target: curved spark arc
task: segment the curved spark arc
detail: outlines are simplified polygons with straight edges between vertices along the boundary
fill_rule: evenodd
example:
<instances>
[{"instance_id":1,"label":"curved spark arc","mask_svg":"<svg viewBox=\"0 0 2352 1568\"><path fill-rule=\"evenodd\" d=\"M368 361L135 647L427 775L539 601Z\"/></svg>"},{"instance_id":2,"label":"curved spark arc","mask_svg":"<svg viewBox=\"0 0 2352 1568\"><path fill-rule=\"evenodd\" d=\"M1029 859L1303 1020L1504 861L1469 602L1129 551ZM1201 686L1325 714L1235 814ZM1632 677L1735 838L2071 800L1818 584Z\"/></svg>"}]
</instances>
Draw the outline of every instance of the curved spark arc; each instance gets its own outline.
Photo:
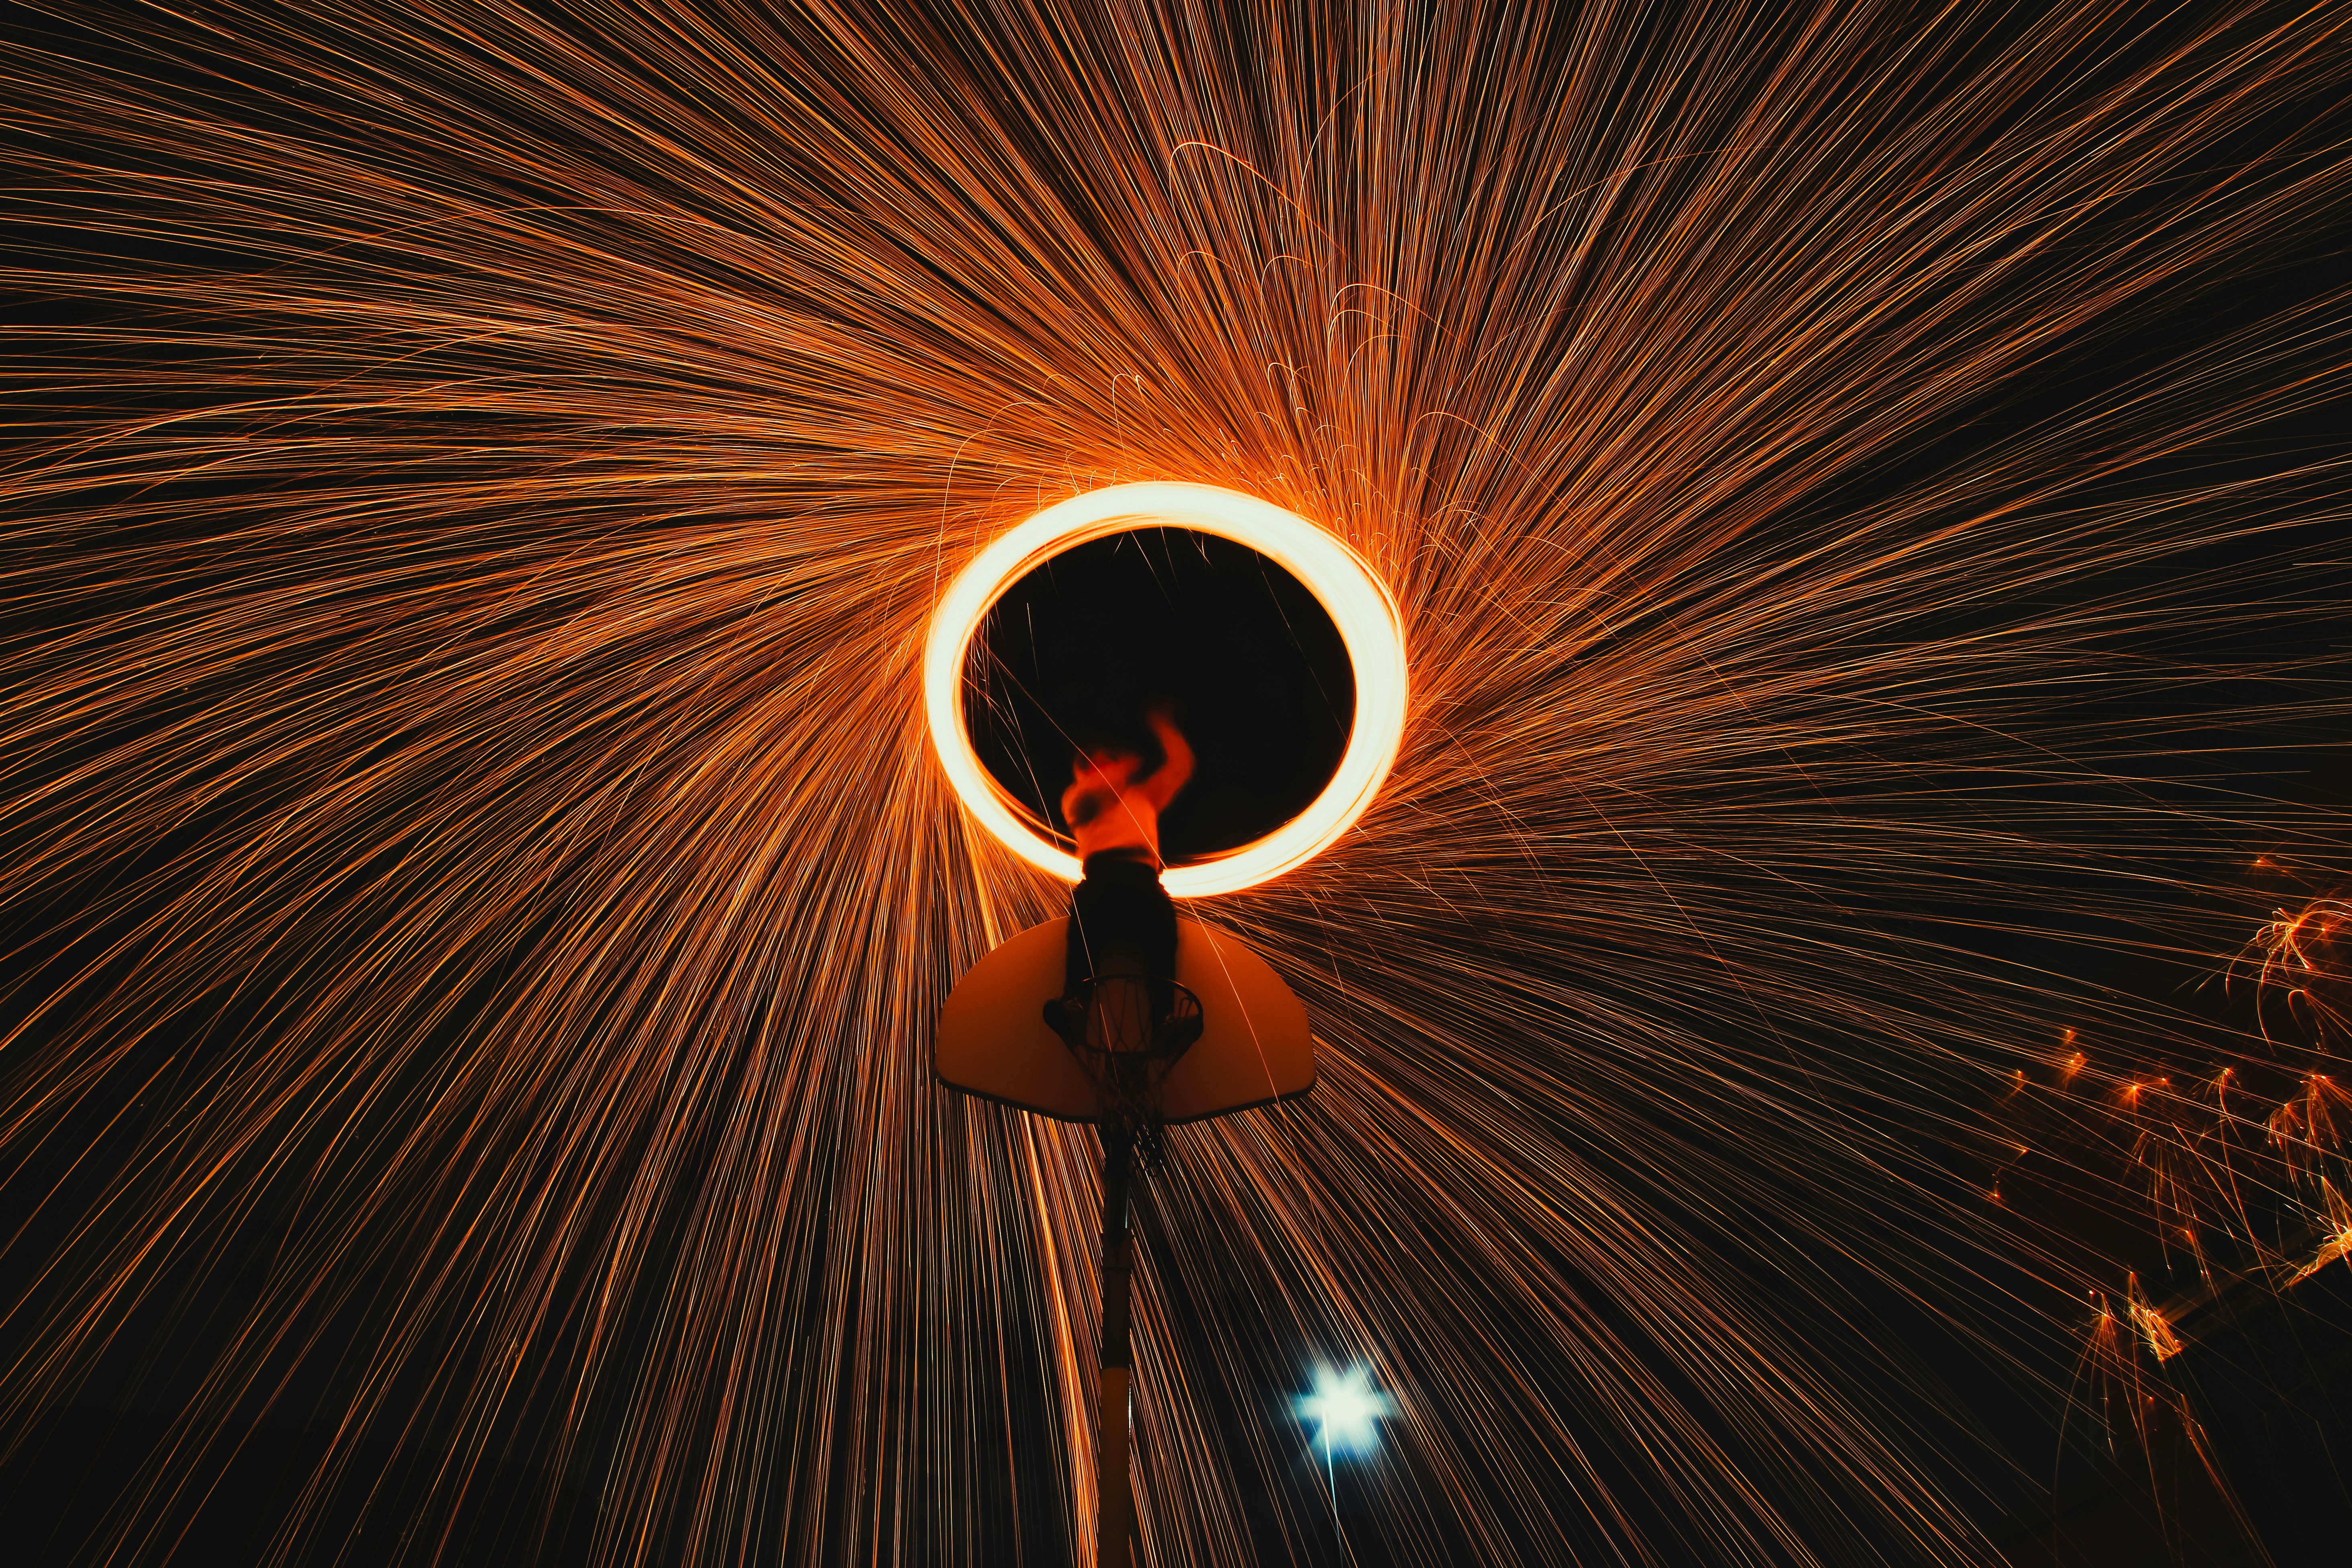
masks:
<instances>
[{"instance_id":1,"label":"curved spark arc","mask_svg":"<svg viewBox=\"0 0 2352 1568\"><path fill-rule=\"evenodd\" d=\"M16 603L33 629L7 644L6 908L38 936L9 1001L0 1135L42 1194L0 1405L17 1443L121 1357L192 1364L98 1542L120 1562L161 1555L251 1421L320 1376L319 1454L270 1542L291 1562L354 1520L433 1552L494 1534L506 1455L535 1457L534 1526L598 1561L950 1560L1011 1534L1041 1561L1086 1538L1092 1155L1082 1139L934 1094L921 1045L948 983L991 939L1054 912L1055 885L967 827L929 752L917 687L940 567L1061 497L1127 479L1199 479L1328 521L1393 589L1412 639L1416 711L1380 804L1322 858L1220 912L1295 979L1328 1064L1311 1105L1181 1133L1148 1211L1137 1354L1151 1560L1313 1558L1276 1422L1234 1426L1317 1346L1413 1379L1363 1526L1407 1560L1991 1561L1910 1374L1868 1334L1851 1269L1989 1342L2062 1333L2060 1315L1946 1276L1983 1234L1912 1142L1972 1137L1954 1090L2075 1004L1965 949L1969 923L2044 930L2048 905L2230 951L2151 883L2219 884L2205 847L2241 829L2326 846L2328 825L2284 805L2160 793L2167 709L2065 711L2086 680L2154 697L2200 666L2195 645L2310 588L2251 542L2342 510L2328 454L2209 474L2191 466L2342 388L2341 296L2234 315L2078 396L2020 405L2004 390L2078 342L2179 316L2343 208L2343 168L2294 110L2343 95L2341 36L2321 10L2238 8L2138 41L2087 6L2001 35L1893 9L1191 11L555 15L436 2L397 26L356 6L123 13L113 37L10 56L33 174L11 210L77 253L14 268L15 286L86 303L18 378L56 437L6 469ZM2218 535L2242 546L2225 574L2185 553ZM1515 1533L1531 1501L1557 1506L1556 1540Z\"/></svg>"},{"instance_id":2,"label":"curved spark arc","mask_svg":"<svg viewBox=\"0 0 2352 1568\"><path fill-rule=\"evenodd\" d=\"M1288 570L1323 605L1343 639L1354 669L1357 698L1348 744L1331 781L1306 810L1271 834L1202 863L1171 867L1162 879L1172 897L1188 898L1239 891L1300 867L1360 819L1391 769L1405 723L1409 678L1395 604L1386 589L1348 546L1297 515L1246 496L1206 486L1164 483L1119 485L1059 502L993 541L952 580L931 617L923 666L925 715L936 753L964 808L1015 855L1063 880L1076 882L1084 873L1078 859L1046 838L984 769L972 749L963 708L968 649L989 609L1011 584L1056 554L1094 539L1141 526L1178 526L1234 539Z\"/></svg>"}]
</instances>

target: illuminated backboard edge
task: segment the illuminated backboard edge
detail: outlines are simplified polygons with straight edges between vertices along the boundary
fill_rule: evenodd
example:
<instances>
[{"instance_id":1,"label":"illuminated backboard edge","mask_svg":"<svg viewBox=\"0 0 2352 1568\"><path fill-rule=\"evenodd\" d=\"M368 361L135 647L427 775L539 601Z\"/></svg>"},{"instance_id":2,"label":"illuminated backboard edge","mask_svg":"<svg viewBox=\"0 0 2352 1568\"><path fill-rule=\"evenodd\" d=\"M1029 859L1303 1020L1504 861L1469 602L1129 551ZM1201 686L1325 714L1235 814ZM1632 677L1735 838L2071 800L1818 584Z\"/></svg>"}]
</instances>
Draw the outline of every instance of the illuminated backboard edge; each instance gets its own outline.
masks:
<instances>
[{"instance_id":1,"label":"illuminated backboard edge","mask_svg":"<svg viewBox=\"0 0 2352 1568\"><path fill-rule=\"evenodd\" d=\"M1179 920L1178 980L1201 999L1203 1034L1171 1071L1161 1091L1165 1123L1181 1125L1298 1097L1312 1089L1316 1074L1311 1036L1305 1010L1271 966L1231 934L1196 921ZM1094 1088L1061 1040L1043 1020L1043 1005L1063 990L1066 920L1055 919L1024 931L1000 945L958 982L940 1015L933 1068L939 1081L964 1093L1058 1120L1090 1122L1097 1120Z\"/></svg>"}]
</instances>

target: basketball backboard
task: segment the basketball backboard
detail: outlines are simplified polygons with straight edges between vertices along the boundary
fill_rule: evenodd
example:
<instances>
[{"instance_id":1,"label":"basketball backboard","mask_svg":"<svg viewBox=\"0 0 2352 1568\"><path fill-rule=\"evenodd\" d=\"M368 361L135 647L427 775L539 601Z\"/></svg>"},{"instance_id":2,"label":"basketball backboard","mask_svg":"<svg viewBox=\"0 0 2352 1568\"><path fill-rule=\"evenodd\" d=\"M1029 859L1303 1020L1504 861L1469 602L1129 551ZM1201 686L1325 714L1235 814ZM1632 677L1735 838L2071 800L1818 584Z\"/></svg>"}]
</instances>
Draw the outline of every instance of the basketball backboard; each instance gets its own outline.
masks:
<instances>
[{"instance_id":1,"label":"basketball backboard","mask_svg":"<svg viewBox=\"0 0 2352 1568\"><path fill-rule=\"evenodd\" d=\"M1234 936L1190 920L1180 920L1176 980L1200 999L1202 1035L1170 1069L1160 1091L1161 1117L1168 1125L1198 1121L1307 1093L1314 1084L1315 1066L1306 1011L1274 970ZM1023 931L993 950L958 982L941 1013L936 1047L936 1076L954 1089L1059 1120L1093 1122L1097 1117L1097 1090L1070 1050L1044 1020L1043 1005L1063 992L1066 920L1056 919Z\"/></svg>"}]
</instances>

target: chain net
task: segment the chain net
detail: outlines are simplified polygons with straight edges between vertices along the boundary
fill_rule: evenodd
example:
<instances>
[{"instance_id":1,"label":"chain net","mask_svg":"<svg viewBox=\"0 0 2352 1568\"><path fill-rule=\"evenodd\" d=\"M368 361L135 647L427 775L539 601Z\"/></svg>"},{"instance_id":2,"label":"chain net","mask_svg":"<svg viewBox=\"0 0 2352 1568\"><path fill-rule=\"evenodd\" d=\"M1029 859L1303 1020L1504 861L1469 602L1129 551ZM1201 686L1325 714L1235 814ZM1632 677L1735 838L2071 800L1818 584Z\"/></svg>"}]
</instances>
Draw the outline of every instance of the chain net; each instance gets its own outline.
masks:
<instances>
[{"instance_id":1,"label":"chain net","mask_svg":"<svg viewBox=\"0 0 2352 1568\"><path fill-rule=\"evenodd\" d=\"M1147 1170L1157 1166L1161 1147L1160 1089L1171 1068L1201 1036L1202 1024L1199 1000L1189 989L1172 981L1136 973L1091 976L1070 993L1045 1005L1046 1019L1075 1056L1097 1089L1101 1124L1124 1131L1133 1139L1137 1158Z\"/></svg>"}]
</instances>

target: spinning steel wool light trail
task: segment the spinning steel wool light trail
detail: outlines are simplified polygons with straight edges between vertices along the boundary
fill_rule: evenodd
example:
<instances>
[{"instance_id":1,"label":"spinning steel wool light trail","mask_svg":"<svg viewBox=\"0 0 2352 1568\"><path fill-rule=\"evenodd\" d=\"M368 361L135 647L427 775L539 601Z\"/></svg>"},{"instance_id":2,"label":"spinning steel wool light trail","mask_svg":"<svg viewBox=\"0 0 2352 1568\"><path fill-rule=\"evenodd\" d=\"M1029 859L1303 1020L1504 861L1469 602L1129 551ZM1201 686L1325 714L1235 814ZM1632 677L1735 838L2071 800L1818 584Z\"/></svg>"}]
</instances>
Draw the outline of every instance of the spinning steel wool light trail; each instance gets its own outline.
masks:
<instances>
[{"instance_id":1,"label":"spinning steel wool light trail","mask_svg":"<svg viewBox=\"0 0 2352 1568\"><path fill-rule=\"evenodd\" d=\"M1225 6L352 5L72 8L7 47L16 334L1 829L12 952L0 1098L12 1219L0 1427L28 1464L78 1410L129 1411L64 1537L91 1562L161 1562L251 1496L268 1561L1066 1562L1087 1541L1091 1135L942 1094L925 1056L948 984L999 939L1056 912L1063 889L966 820L926 740L919 660L937 595L992 539L1045 504L1114 482L1195 481L1264 498L1344 540L1395 596L1412 676L1401 751L1370 811L1311 863L1207 909L1281 968L1317 1023L1322 1075L1312 1100L1176 1132L1141 1209L1136 1378L1142 1562L1337 1561L1425 1563L1997 1561L2013 1462L1971 1436L1951 1354L2057 1401L2098 1272L1981 1194L1981 1108L2028 1051L2110 1015L2188 1037L2188 1016L2074 983L2064 952L2230 956L2256 922L2248 845L2334 866L2342 819L2192 756L2292 743L2345 710L2336 670L2293 629L2339 604L2343 468L2315 412L2345 386L2344 296L2305 265L2345 211L2342 7ZM1287 1403L1317 1363L1364 1364L1394 1402L1378 1458L1328 1483Z\"/></svg>"},{"instance_id":2,"label":"spinning steel wool light trail","mask_svg":"<svg viewBox=\"0 0 2352 1568\"><path fill-rule=\"evenodd\" d=\"M1198 486L1122 486L1074 498L1005 534L949 586L928 630L924 661L926 717L942 764L967 809L1015 853L1071 881L1085 874L1078 859L1038 839L990 781L966 734L963 709L971 660L971 641L996 593L1074 542L1133 529L1136 515L1223 530L1291 566L1336 619L1360 680L1349 743L1331 781L1305 811L1268 837L1207 863L1169 870L1170 892L1192 896L1244 889L1300 865L1338 837L1370 805L1392 762L1403 722L1408 679L1395 607L1380 585L1339 542L1304 521L1252 499Z\"/></svg>"}]
</instances>

